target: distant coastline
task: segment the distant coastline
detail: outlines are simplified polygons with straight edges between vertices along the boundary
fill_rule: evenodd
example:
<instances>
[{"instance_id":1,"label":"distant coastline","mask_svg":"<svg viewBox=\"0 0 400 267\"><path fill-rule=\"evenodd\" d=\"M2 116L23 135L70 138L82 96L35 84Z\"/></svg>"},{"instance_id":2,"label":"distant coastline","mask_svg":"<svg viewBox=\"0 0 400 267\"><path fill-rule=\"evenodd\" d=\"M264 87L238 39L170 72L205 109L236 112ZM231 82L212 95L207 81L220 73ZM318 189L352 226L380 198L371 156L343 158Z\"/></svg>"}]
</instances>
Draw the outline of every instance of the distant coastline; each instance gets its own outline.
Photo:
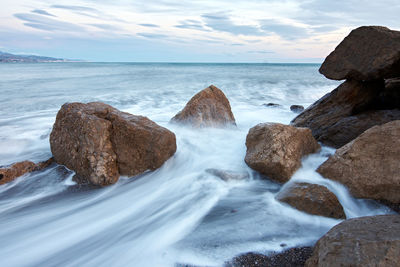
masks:
<instances>
[{"instance_id":1,"label":"distant coastline","mask_svg":"<svg viewBox=\"0 0 400 267\"><path fill-rule=\"evenodd\" d=\"M79 60L73 60L58 58L48 57L44 56L28 55L17 55L9 53L1 52L0 50L0 63L41 63L62 62L82 62Z\"/></svg>"}]
</instances>

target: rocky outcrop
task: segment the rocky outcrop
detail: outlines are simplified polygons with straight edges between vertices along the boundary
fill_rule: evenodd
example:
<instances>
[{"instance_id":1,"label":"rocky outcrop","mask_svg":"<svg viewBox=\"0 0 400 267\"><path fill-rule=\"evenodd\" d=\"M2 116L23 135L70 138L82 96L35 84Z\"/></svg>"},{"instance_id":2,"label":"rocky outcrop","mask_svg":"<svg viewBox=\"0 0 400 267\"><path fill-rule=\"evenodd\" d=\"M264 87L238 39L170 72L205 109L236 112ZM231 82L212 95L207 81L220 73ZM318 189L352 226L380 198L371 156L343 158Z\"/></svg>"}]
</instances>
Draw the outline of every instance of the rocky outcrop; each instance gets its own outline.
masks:
<instances>
[{"instance_id":1,"label":"rocky outcrop","mask_svg":"<svg viewBox=\"0 0 400 267\"><path fill-rule=\"evenodd\" d=\"M276 199L280 201L288 204L297 209L313 215L317 215L321 216L330 217L338 219L345 219L346 217L343 208L335 195L325 187L320 185L315 184L303 183L294 183L287 186L276 196Z\"/></svg>"},{"instance_id":2,"label":"rocky outcrop","mask_svg":"<svg viewBox=\"0 0 400 267\"><path fill-rule=\"evenodd\" d=\"M352 195L359 198L367 198L395 203L400 203L400 120L396 120L380 126L376 126L368 130L351 142L337 150L335 154L332 156L316 170L325 177L340 182L348 187Z\"/></svg>"},{"instance_id":3,"label":"rocky outcrop","mask_svg":"<svg viewBox=\"0 0 400 267\"><path fill-rule=\"evenodd\" d=\"M303 266L312 253L312 247L300 247L298 248L291 248L279 253L273 253L270 255L265 255L251 252L237 256L230 261L225 263L224 267L253 267L257 266L262 267L282 267Z\"/></svg>"},{"instance_id":4,"label":"rocky outcrop","mask_svg":"<svg viewBox=\"0 0 400 267\"><path fill-rule=\"evenodd\" d=\"M249 178L249 174L248 173L238 172L227 170L218 169L210 168L211 169L206 169L206 172L215 176L225 181L238 180L244 180Z\"/></svg>"},{"instance_id":5,"label":"rocky outcrop","mask_svg":"<svg viewBox=\"0 0 400 267\"><path fill-rule=\"evenodd\" d=\"M46 168L47 167L53 163L53 157L48 160L43 162L40 162L36 164L30 161L25 161L16 163L11 165L11 166L4 168L0 168L0 185L10 182L23 175L34 171L39 171Z\"/></svg>"},{"instance_id":6,"label":"rocky outcrop","mask_svg":"<svg viewBox=\"0 0 400 267\"><path fill-rule=\"evenodd\" d=\"M218 88L212 85L197 93L197 94L188 102L184 109L174 116L171 120L171 122L187 124L196 127L222 127L232 125L236 125L234 116L233 115L230 104L224 93Z\"/></svg>"},{"instance_id":7,"label":"rocky outcrop","mask_svg":"<svg viewBox=\"0 0 400 267\"><path fill-rule=\"evenodd\" d=\"M367 81L400 77L400 32L391 30L385 27L373 26L366 26L355 29L351 32L336 48L325 60L320 68L320 72L328 78L336 80L350 79L362 81Z\"/></svg>"},{"instance_id":8,"label":"rocky outcrop","mask_svg":"<svg viewBox=\"0 0 400 267\"><path fill-rule=\"evenodd\" d=\"M296 113L302 113L300 112L304 111L304 107L301 105L291 105L290 108L290 110Z\"/></svg>"},{"instance_id":9,"label":"rocky outcrop","mask_svg":"<svg viewBox=\"0 0 400 267\"><path fill-rule=\"evenodd\" d=\"M362 217L345 221L334 227L318 241L315 247L311 258L308 259L305 265L306 267L327 266L400 266L400 216L396 215L384 215L380 216Z\"/></svg>"},{"instance_id":10,"label":"rocky outcrop","mask_svg":"<svg viewBox=\"0 0 400 267\"><path fill-rule=\"evenodd\" d=\"M306 155L316 152L320 147L316 140L313 138L310 130L306 128L298 128L277 123L262 123L250 129L246 139L247 152L246 153L245 162L253 169L267 176L273 180L282 183L288 181L293 174L301 165L301 158Z\"/></svg>"},{"instance_id":11,"label":"rocky outcrop","mask_svg":"<svg viewBox=\"0 0 400 267\"><path fill-rule=\"evenodd\" d=\"M148 170L153 170L158 168L176 152L176 142L174 134L145 117L137 116L122 112L104 103L94 102L89 104L77 103L68 103L63 105L58 114L50 136L51 150L57 163L62 164L75 171L79 177L77 181L90 183L103 186L116 183L120 175L134 176Z\"/></svg>"}]
</instances>

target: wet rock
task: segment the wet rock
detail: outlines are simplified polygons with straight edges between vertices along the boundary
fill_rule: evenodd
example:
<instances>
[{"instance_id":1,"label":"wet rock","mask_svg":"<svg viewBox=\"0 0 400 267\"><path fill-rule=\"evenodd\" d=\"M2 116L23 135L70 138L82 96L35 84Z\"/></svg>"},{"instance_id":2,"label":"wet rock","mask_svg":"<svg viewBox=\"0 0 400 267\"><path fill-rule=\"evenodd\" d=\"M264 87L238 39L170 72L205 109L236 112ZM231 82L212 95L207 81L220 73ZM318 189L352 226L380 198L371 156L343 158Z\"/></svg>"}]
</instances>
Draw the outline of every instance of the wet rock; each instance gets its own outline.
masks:
<instances>
[{"instance_id":1,"label":"wet rock","mask_svg":"<svg viewBox=\"0 0 400 267\"><path fill-rule=\"evenodd\" d=\"M312 257L307 260L305 266L309 267L324 266L400 266L400 215L382 215L378 216L362 217L345 221L334 227L318 241L313 252Z\"/></svg>"},{"instance_id":2,"label":"wet rock","mask_svg":"<svg viewBox=\"0 0 400 267\"><path fill-rule=\"evenodd\" d=\"M117 182L119 175L133 176L148 170L153 170L158 168L176 152L176 142L174 134L145 117L137 116L122 112L104 103L94 102L89 104L77 103L68 103L63 105L58 114L50 136L51 149L56 162L74 170L78 176L77 181L84 183L85 181L95 185L105 186Z\"/></svg>"},{"instance_id":3,"label":"wet rock","mask_svg":"<svg viewBox=\"0 0 400 267\"><path fill-rule=\"evenodd\" d=\"M229 101L221 90L215 86L211 85L198 93L188 102L184 109L174 116L171 120L171 122L187 124L196 127L222 127L232 125L236 125Z\"/></svg>"},{"instance_id":4,"label":"wet rock","mask_svg":"<svg viewBox=\"0 0 400 267\"><path fill-rule=\"evenodd\" d=\"M280 104L272 103L266 103L268 104L263 104L263 106L268 107L281 107L281 105Z\"/></svg>"},{"instance_id":5,"label":"wet rock","mask_svg":"<svg viewBox=\"0 0 400 267\"><path fill-rule=\"evenodd\" d=\"M400 32L391 30L385 27L373 26L364 26L356 29L351 32L336 48L325 60L319 71L328 78L336 80L351 79L362 81L400 77Z\"/></svg>"},{"instance_id":6,"label":"wet rock","mask_svg":"<svg viewBox=\"0 0 400 267\"><path fill-rule=\"evenodd\" d=\"M386 87L383 81L370 82L346 81L341 85L330 93L326 95L311 106L293 120L291 124L297 127L307 127L311 129L314 137L319 141L326 145L338 148L346 144L371 127L376 125L380 125L390 121L400 119L400 110L391 108L387 103L388 99L393 99L392 95L398 90L393 87ZM382 96L382 92L386 92L386 97Z\"/></svg>"},{"instance_id":7,"label":"wet rock","mask_svg":"<svg viewBox=\"0 0 400 267\"><path fill-rule=\"evenodd\" d=\"M312 252L312 247L301 247L299 248L292 248L284 251L280 253L274 253L268 256L263 254L255 253L250 252L236 257L229 262L225 263L224 267L253 267L257 266L264 267L283 267L304 266L307 259L311 256Z\"/></svg>"},{"instance_id":8,"label":"wet rock","mask_svg":"<svg viewBox=\"0 0 400 267\"><path fill-rule=\"evenodd\" d=\"M11 166L4 168L0 168L0 185L10 182L23 175L34 171L39 171L46 168L54 162L53 158L51 158L46 161L42 162L40 162L36 164L30 161L25 161L16 163L11 165Z\"/></svg>"},{"instance_id":9,"label":"wet rock","mask_svg":"<svg viewBox=\"0 0 400 267\"><path fill-rule=\"evenodd\" d=\"M291 105L290 108L290 110L296 113L302 113L300 112L304 111L304 107L301 105Z\"/></svg>"},{"instance_id":10,"label":"wet rock","mask_svg":"<svg viewBox=\"0 0 400 267\"><path fill-rule=\"evenodd\" d=\"M400 203L400 120L397 120L378 126L369 129L354 140L337 150L336 153L320 166L317 170L320 174L327 178L338 181L347 186L353 196L360 198L366 198L385 201L396 204Z\"/></svg>"},{"instance_id":11,"label":"wet rock","mask_svg":"<svg viewBox=\"0 0 400 267\"><path fill-rule=\"evenodd\" d=\"M345 219L346 217L343 208L335 195L324 186L319 185L315 184L303 183L294 183L284 188L275 198L280 201L288 204L299 210L303 211L310 214L334 218L339 219Z\"/></svg>"},{"instance_id":12,"label":"wet rock","mask_svg":"<svg viewBox=\"0 0 400 267\"><path fill-rule=\"evenodd\" d=\"M247 152L246 153L245 162L253 169L267 176L273 180L282 183L288 181L293 174L301 165L301 158L306 155L313 153L319 150L320 146L311 134L311 130L306 128L298 128L277 123L262 123L250 129L246 139Z\"/></svg>"},{"instance_id":13,"label":"wet rock","mask_svg":"<svg viewBox=\"0 0 400 267\"><path fill-rule=\"evenodd\" d=\"M240 180L249 179L249 174L247 173L236 172L228 170L224 170L211 168L210 169L206 169L206 172L215 176L225 181L236 180Z\"/></svg>"}]
</instances>

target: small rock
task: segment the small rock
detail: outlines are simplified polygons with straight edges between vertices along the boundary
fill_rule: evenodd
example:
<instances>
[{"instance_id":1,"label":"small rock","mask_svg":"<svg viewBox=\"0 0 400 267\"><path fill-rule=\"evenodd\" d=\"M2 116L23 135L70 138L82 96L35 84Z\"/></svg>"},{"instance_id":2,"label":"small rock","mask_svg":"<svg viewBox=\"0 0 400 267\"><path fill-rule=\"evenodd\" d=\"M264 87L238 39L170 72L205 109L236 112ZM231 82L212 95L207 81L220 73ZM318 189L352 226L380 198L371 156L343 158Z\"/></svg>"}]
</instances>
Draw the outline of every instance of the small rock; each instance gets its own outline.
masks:
<instances>
[{"instance_id":1,"label":"small rock","mask_svg":"<svg viewBox=\"0 0 400 267\"><path fill-rule=\"evenodd\" d=\"M23 175L34 171L38 171L48 167L50 165L54 162L54 158L51 158L46 161L42 162L40 162L36 164L30 161L25 161L16 163L6 168L0 168L0 185L10 182Z\"/></svg>"},{"instance_id":2,"label":"small rock","mask_svg":"<svg viewBox=\"0 0 400 267\"><path fill-rule=\"evenodd\" d=\"M291 105L290 108L290 110L296 113L302 113L300 112L304 111L304 107L301 105Z\"/></svg>"},{"instance_id":3,"label":"small rock","mask_svg":"<svg viewBox=\"0 0 400 267\"><path fill-rule=\"evenodd\" d=\"M246 139L247 152L246 153L245 162L253 169L267 176L273 180L283 183L289 180L293 174L301 165L301 158L306 155L313 153L319 150L320 146L313 137L310 129L304 128L298 128L277 123L262 123L250 129Z\"/></svg>"},{"instance_id":4,"label":"small rock","mask_svg":"<svg viewBox=\"0 0 400 267\"><path fill-rule=\"evenodd\" d=\"M272 103L266 103L268 104L263 104L263 106L268 107L281 107L281 105L280 104Z\"/></svg>"},{"instance_id":5,"label":"small rock","mask_svg":"<svg viewBox=\"0 0 400 267\"><path fill-rule=\"evenodd\" d=\"M174 116L171 120L171 122L187 124L193 127L220 127L236 125L229 101L221 90L215 86L211 85L198 93L188 102L184 109Z\"/></svg>"},{"instance_id":6,"label":"small rock","mask_svg":"<svg viewBox=\"0 0 400 267\"><path fill-rule=\"evenodd\" d=\"M285 187L276 197L277 200L284 202L292 206L297 209L305 212L310 214L328 217L331 217L337 219L345 219L346 217L343 208L335 195L325 187L320 185L305 183L294 183Z\"/></svg>"},{"instance_id":7,"label":"small rock","mask_svg":"<svg viewBox=\"0 0 400 267\"><path fill-rule=\"evenodd\" d=\"M242 180L250 178L248 173L241 173L228 170L215 169L211 168L210 169L206 169L206 172L211 174L225 181L236 180Z\"/></svg>"},{"instance_id":8,"label":"small rock","mask_svg":"<svg viewBox=\"0 0 400 267\"><path fill-rule=\"evenodd\" d=\"M363 217L347 220L335 226L317 242L312 255L307 261L305 267L328 266L391 266L395 267L400 266L400 215L382 215L378 216Z\"/></svg>"}]
</instances>

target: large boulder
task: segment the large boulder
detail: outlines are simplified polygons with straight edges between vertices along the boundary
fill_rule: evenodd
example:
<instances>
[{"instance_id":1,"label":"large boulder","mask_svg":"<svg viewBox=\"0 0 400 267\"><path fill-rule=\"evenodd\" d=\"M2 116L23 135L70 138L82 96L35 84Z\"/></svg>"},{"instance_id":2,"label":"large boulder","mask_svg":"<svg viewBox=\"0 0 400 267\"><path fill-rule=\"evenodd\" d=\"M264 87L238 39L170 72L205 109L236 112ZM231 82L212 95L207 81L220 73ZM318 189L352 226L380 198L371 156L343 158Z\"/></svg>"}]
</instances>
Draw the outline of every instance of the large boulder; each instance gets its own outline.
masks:
<instances>
[{"instance_id":1,"label":"large boulder","mask_svg":"<svg viewBox=\"0 0 400 267\"><path fill-rule=\"evenodd\" d=\"M57 163L62 164L76 172L79 182L89 182L95 185L107 185L115 183L121 175L133 176L148 170L153 170L158 168L176 152L176 142L174 134L145 117L137 116L122 112L104 103L94 102L89 104L77 103L68 103L63 105L58 114L50 136L51 150Z\"/></svg>"},{"instance_id":2,"label":"large boulder","mask_svg":"<svg viewBox=\"0 0 400 267\"><path fill-rule=\"evenodd\" d=\"M307 127L311 129L314 137L319 141L326 145L338 148L349 142L371 127L400 119L400 106L396 106L396 96L400 95L400 91L395 82L386 82L386 87L384 81L364 82L360 82L352 80L344 83L330 93L326 95L308 108L291 122L292 125L298 127Z\"/></svg>"},{"instance_id":3,"label":"large boulder","mask_svg":"<svg viewBox=\"0 0 400 267\"><path fill-rule=\"evenodd\" d=\"M336 48L325 60L320 68L320 72L328 78L336 80L351 79L362 81L400 77L400 32L391 30L385 27L373 26L364 26L356 29L351 32Z\"/></svg>"},{"instance_id":4,"label":"large boulder","mask_svg":"<svg viewBox=\"0 0 400 267\"><path fill-rule=\"evenodd\" d=\"M317 242L312 255L307 261L305 267L328 266L391 266L395 267L400 266L400 215L382 215L380 216L363 217L344 221L334 227Z\"/></svg>"},{"instance_id":5,"label":"large boulder","mask_svg":"<svg viewBox=\"0 0 400 267\"><path fill-rule=\"evenodd\" d=\"M229 125L236 125L234 116L233 115L230 104L224 93L218 88L212 85L211 85L198 93L188 102L184 109L174 116L171 120L171 122L176 122L190 125L194 127L221 127Z\"/></svg>"},{"instance_id":6,"label":"large boulder","mask_svg":"<svg viewBox=\"0 0 400 267\"><path fill-rule=\"evenodd\" d=\"M396 120L383 125L370 128L354 140L337 150L335 154L332 156L316 170L325 177L340 182L348 187L352 195L359 198L366 198L385 201L391 203L400 203L400 120Z\"/></svg>"},{"instance_id":7,"label":"large boulder","mask_svg":"<svg viewBox=\"0 0 400 267\"><path fill-rule=\"evenodd\" d=\"M343 208L335 195L324 186L319 185L315 184L303 183L294 183L285 187L276 197L277 200L284 202L292 206L297 209L305 212L310 214L334 218L339 219L345 219L346 217Z\"/></svg>"},{"instance_id":8,"label":"large boulder","mask_svg":"<svg viewBox=\"0 0 400 267\"><path fill-rule=\"evenodd\" d=\"M250 129L246 139L247 153L246 151L245 161L251 168L261 173L278 182L282 183L288 181L296 170L301 166L301 158L306 155L317 151L321 147L313 137L310 129L304 128L298 128L277 123L261 123Z\"/></svg>"},{"instance_id":9,"label":"large boulder","mask_svg":"<svg viewBox=\"0 0 400 267\"><path fill-rule=\"evenodd\" d=\"M35 164L35 163L30 161L26 161L15 163L8 167L2 168L0 168L0 185L10 182L23 175L34 171L39 171L47 167L53 163L53 158L51 158L46 161Z\"/></svg>"}]
</instances>

